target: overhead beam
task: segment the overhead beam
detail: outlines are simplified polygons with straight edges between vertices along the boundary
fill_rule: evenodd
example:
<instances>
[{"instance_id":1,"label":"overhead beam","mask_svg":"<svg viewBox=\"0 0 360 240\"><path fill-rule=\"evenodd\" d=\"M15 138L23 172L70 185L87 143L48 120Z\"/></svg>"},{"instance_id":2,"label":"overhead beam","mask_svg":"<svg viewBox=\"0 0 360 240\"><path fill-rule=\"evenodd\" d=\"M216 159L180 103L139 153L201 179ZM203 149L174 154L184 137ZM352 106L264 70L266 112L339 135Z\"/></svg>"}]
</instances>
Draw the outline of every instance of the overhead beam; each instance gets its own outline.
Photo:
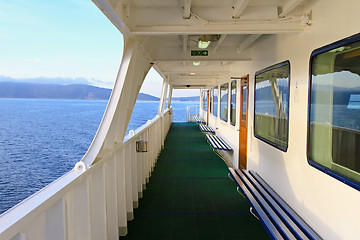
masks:
<instances>
[{"instance_id":1,"label":"overhead beam","mask_svg":"<svg viewBox=\"0 0 360 240\"><path fill-rule=\"evenodd\" d=\"M253 34L255 35L250 35L246 40L242 42L240 46L237 48L237 52L240 53L252 45L261 35L262 34Z\"/></svg>"},{"instance_id":2,"label":"overhead beam","mask_svg":"<svg viewBox=\"0 0 360 240\"><path fill-rule=\"evenodd\" d=\"M234 3L233 9L233 13L232 18L237 19L239 19L241 15L244 11L248 4L250 0L236 0Z\"/></svg>"},{"instance_id":3,"label":"overhead beam","mask_svg":"<svg viewBox=\"0 0 360 240\"><path fill-rule=\"evenodd\" d=\"M184 2L184 9L183 18L186 19L190 19L191 13L190 8L191 10L191 0L183 0Z\"/></svg>"},{"instance_id":4,"label":"overhead beam","mask_svg":"<svg viewBox=\"0 0 360 240\"><path fill-rule=\"evenodd\" d=\"M214 25L210 24L206 25L201 24L193 25L135 25L135 27L131 29L131 32L136 35L176 35L195 34L193 35L202 34L271 34L294 33L298 33L304 31L300 24L300 18L298 22L294 21L285 22L269 24L268 22L260 23L234 24L218 24Z\"/></svg>"},{"instance_id":5,"label":"overhead beam","mask_svg":"<svg viewBox=\"0 0 360 240\"><path fill-rule=\"evenodd\" d=\"M183 52L186 52L188 47L188 35L183 35Z\"/></svg>"},{"instance_id":6,"label":"overhead beam","mask_svg":"<svg viewBox=\"0 0 360 240\"><path fill-rule=\"evenodd\" d=\"M198 89L203 88L211 84L196 85L190 85L188 86L184 84L185 85L174 85L174 89Z\"/></svg>"},{"instance_id":7,"label":"overhead beam","mask_svg":"<svg viewBox=\"0 0 360 240\"><path fill-rule=\"evenodd\" d=\"M154 60L155 64L170 63L181 63L185 62L190 64L195 61L199 61L203 63L209 62L208 63L227 62L241 62L248 61L252 60L250 58L242 59L237 58L235 59L226 58L210 59L206 59L194 58L188 59L182 58L176 59L172 59L168 58L170 59L156 59ZM202 65L203 67L203 64Z\"/></svg>"},{"instance_id":8,"label":"overhead beam","mask_svg":"<svg viewBox=\"0 0 360 240\"><path fill-rule=\"evenodd\" d=\"M216 43L215 48L214 46L213 52L216 52L224 40L226 39L227 35L228 34L222 34L219 39Z\"/></svg>"},{"instance_id":9,"label":"overhead beam","mask_svg":"<svg viewBox=\"0 0 360 240\"><path fill-rule=\"evenodd\" d=\"M192 69L187 69L181 70L181 69L177 71L175 70L164 70L164 73L168 74L172 76L175 74L175 75L179 75L179 77L202 77L219 77L220 75L227 74L230 72L223 69L217 68L219 69L214 69L214 71L208 71L207 69L200 71L195 71ZM195 73L195 75L190 75L190 73Z\"/></svg>"},{"instance_id":10,"label":"overhead beam","mask_svg":"<svg viewBox=\"0 0 360 240\"><path fill-rule=\"evenodd\" d=\"M296 8L302 1L303 3L303 0L288 0L285 5L284 4L283 10L281 14L279 14L279 17L284 17L290 12Z\"/></svg>"},{"instance_id":11,"label":"overhead beam","mask_svg":"<svg viewBox=\"0 0 360 240\"><path fill-rule=\"evenodd\" d=\"M132 35L131 31L129 30L128 26L126 26L124 22L120 19L118 15L115 11L112 5L106 0L93 0L93 1L96 5L105 15L113 24L124 36L131 37Z\"/></svg>"}]
</instances>

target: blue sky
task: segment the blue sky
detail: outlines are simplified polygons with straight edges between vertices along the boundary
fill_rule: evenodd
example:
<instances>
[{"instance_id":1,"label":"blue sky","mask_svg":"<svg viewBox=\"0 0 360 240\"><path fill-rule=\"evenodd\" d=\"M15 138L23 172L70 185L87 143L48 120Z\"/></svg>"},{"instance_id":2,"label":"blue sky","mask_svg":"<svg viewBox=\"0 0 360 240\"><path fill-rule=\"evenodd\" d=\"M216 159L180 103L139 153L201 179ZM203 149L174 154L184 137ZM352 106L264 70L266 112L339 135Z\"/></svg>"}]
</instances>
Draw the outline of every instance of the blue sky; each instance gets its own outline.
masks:
<instances>
[{"instance_id":1,"label":"blue sky","mask_svg":"<svg viewBox=\"0 0 360 240\"><path fill-rule=\"evenodd\" d=\"M19 79L44 77L49 78L73 78L75 83L84 79L99 86L111 88L116 78L121 59L123 47L123 36L90 0L16 0L6 1L2 0L0 6L0 75ZM159 97L162 79L155 71L151 71L145 82L142 91ZM180 93L175 92L173 96L186 95L195 95L185 92Z\"/></svg>"}]
</instances>

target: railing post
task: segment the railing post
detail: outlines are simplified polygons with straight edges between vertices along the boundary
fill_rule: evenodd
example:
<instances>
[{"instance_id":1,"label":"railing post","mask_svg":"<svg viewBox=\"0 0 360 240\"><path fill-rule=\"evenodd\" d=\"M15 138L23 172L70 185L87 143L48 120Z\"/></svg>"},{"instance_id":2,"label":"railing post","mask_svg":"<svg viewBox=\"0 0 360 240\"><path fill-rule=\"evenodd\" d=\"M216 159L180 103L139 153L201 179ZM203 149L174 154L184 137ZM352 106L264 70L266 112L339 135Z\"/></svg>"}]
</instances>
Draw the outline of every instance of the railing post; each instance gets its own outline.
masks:
<instances>
[{"instance_id":1,"label":"railing post","mask_svg":"<svg viewBox=\"0 0 360 240\"><path fill-rule=\"evenodd\" d=\"M129 221L133 220L134 216L133 211L133 204L132 185L133 185L132 170L131 155L134 154L131 150L131 146L130 144L126 144L128 145L124 146L125 154L125 167L126 191L126 202L127 220Z\"/></svg>"},{"instance_id":2,"label":"railing post","mask_svg":"<svg viewBox=\"0 0 360 240\"><path fill-rule=\"evenodd\" d=\"M125 153L124 149L121 149L119 153L116 157L116 166L117 172L116 176L117 182L117 188L118 210L118 215L119 231L119 235L124 237L127 233L127 223L126 202L126 182L125 173L126 175L125 166Z\"/></svg>"}]
</instances>

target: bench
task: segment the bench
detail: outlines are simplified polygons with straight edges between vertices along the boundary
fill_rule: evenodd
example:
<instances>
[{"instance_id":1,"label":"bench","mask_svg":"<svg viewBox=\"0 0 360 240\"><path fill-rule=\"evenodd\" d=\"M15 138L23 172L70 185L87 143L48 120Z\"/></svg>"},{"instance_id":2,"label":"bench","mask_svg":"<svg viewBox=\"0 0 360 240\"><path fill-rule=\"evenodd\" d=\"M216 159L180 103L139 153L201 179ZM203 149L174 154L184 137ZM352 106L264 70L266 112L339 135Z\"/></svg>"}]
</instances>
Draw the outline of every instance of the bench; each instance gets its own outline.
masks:
<instances>
[{"instance_id":1,"label":"bench","mask_svg":"<svg viewBox=\"0 0 360 240\"><path fill-rule=\"evenodd\" d=\"M207 133L211 133L215 134L215 132L211 127L204 125L199 125L201 131Z\"/></svg>"},{"instance_id":2,"label":"bench","mask_svg":"<svg viewBox=\"0 0 360 240\"><path fill-rule=\"evenodd\" d=\"M233 151L233 150L221 137L214 135L206 135L207 140L210 144L212 148L216 150Z\"/></svg>"},{"instance_id":3,"label":"bench","mask_svg":"<svg viewBox=\"0 0 360 240\"><path fill-rule=\"evenodd\" d=\"M198 117L195 117L195 119L196 123L201 124L205 124L206 122L202 119Z\"/></svg>"},{"instance_id":4,"label":"bench","mask_svg":"<svg viewBox=\"0 0 360 240\"><path fill-rule=\"evenodd\" d=\"M251 206L250 211L254 210L254 213L259 219L266 230L273 239L321 239L286 203L260 178L260 176L253 171L241 170L235 170L229 167L229 172L248 200Z\"/></svg>"}]
</instances>

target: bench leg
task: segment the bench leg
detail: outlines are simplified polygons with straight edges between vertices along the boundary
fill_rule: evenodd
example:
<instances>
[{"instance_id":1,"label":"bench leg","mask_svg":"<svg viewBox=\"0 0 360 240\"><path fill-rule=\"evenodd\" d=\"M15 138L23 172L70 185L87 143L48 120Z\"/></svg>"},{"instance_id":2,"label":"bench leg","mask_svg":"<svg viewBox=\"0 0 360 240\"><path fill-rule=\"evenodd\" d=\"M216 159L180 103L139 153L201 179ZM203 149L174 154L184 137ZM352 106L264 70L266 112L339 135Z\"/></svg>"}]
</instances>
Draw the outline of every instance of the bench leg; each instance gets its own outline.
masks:
<instances>
[{"instance_id":1,"label":"bench leg","mask_svg":"<svg viewBox=\"0 0 360 240\"><path fill-rule=\"evenodd\" d=\"M249 209L251 214L252 214L258 221L259 219L255 213L254 214L253 209L251 206L250 209Z\"/></svg>"}]
</instances>

